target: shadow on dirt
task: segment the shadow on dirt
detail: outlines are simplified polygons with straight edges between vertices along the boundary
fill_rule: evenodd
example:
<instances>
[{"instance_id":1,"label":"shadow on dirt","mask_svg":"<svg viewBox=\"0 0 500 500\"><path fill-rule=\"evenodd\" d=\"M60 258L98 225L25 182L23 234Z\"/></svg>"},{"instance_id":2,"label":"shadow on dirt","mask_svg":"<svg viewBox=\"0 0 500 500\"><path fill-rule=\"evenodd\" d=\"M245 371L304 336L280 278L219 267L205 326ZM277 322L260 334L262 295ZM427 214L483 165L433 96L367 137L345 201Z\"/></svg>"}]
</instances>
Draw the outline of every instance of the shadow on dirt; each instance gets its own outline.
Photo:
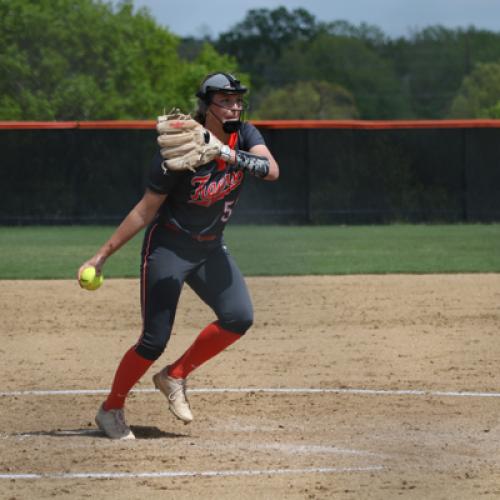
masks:
<instances>
[{"instance_id":1,"label":"shadow on dirt","mask_svg":"<svg viewBox=\"0 0 500 500\"><path fill-rule=\"evenodd\" d=\"M55 437L90 437L94 438L105 437L102 431L98 429L56 429L49 431L35 431L16 434L13 436L23 439L30 437L40 436ZM161 439L168 438L170 439L190 437L190 435L162 431L158 428L154 426L130 426L137 439Z\"/></svg>"}]
</instances>

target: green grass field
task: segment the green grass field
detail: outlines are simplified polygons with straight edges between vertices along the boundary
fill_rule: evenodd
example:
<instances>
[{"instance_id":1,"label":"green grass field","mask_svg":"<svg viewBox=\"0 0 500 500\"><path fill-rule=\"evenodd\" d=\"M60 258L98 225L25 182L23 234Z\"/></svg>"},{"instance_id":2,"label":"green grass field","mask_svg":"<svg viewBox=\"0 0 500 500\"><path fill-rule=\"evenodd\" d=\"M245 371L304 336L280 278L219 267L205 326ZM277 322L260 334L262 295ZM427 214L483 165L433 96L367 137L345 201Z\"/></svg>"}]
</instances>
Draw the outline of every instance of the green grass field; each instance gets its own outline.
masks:
<instances>
[{"instance_id":1,"label":"green grass field","mask_svg":"<svg viewBox=\"0 0 500 500\"><path fill-rule=\"evenodd\" d=\"M401 225L371 226L252 226L234 225L227 228L224 240L246 276L271 275L418 273L500 272L500 224L414 225ZM0 279L72 279L82 262L94 254L115 229L111 226L43 226L39 227L0 227ZM109 260L105 268L106 277L138 277L142 235L138 235Z\"/></svg>"}]
</instances>

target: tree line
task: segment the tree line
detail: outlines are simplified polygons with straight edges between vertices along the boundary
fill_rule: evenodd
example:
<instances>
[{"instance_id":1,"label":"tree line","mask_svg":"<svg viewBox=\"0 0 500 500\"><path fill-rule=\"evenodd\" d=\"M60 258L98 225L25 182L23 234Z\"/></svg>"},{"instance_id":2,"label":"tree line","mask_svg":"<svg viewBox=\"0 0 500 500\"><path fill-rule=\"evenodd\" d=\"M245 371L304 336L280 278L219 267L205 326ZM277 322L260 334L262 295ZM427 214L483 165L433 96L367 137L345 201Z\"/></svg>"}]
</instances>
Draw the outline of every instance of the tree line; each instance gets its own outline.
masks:
<instances>
[{"instance_id":1,"label":"tree line","mask_svg":"<svg viewBox=\"0 0 500 500\"><path fill-rule=\"evenodd\" d=\"M172 106L188 109L192 107L192 94L204 74L220 66L234 72L238 70L236 61L231 57L218 53L212 44L203 43L193 60L188 60L179 55L180 38L158 25L146 9L134 12L133 0L123 1L116 6L97 0L0 0L0 120L58 120L149 119L163 113L163 109Z\"/></svg>"},{"instance_id":2,"label":"tree line","mask_svg":"<svg viewBox=\"0 0 500 500\"><path fill-rule=\"evenodd\" d=\"M135 10L133 0L123 0L116 5L98 0L0 0L0 120L149 119L174 106L190 112L195 104L193 94L203 76L212 71L223 70L236 73L251 89L248 117L256 119L401 119L500 118L500 33L473 28L448 29L441 26L431 26L396 39L389 38L378 27L362 23L356 26L345 21L320 22L304 8L250 9L240 22L217 37L181 38L158 24L146 8Z\"/></svg>"}]
</instances>

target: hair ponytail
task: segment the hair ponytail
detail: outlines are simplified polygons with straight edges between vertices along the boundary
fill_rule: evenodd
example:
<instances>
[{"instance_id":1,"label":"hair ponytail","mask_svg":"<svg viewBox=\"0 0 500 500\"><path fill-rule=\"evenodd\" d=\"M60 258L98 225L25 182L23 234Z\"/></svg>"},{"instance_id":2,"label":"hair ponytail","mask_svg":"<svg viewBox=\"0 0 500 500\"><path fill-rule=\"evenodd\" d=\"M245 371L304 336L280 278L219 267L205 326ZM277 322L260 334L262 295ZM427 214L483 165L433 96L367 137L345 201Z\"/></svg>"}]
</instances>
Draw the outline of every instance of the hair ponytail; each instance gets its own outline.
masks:
<instances>
[{"instance_id":1,"label":"hair ponytail","mask_svg":"<svg viewBox=\"0 0 500 500\"><path fill-rule=\"evenodd\" d=\"M203 101L200 99L198 99L198 104L196 109L194 113L194 120L204 126L206 122L206 117L208 109L208 105Z\"/></svg>"}]
</instances>

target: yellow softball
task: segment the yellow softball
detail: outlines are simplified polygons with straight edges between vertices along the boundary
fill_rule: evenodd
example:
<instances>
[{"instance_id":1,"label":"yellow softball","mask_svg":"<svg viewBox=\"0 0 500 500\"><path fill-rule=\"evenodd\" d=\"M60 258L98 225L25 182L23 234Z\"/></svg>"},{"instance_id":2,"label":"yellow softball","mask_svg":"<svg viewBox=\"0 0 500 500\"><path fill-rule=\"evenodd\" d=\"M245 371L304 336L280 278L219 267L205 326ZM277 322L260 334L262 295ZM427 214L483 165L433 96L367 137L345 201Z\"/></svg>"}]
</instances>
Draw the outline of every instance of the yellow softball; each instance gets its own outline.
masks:
<instances>
[{"instance_id":1,"label":"yellow softball","mask_svg":"<svg viewBox=\"0 0 500 500\"><path fill-rule=\"evenodd\" d=\"M93 291L97 289L103 284L104 278L103 274L99 274L101 275L96 275L92 281L86 286L85 287L86 290Z\"/></svg>"},{"instance_id":2,"label":"yellow softball","mask_svg":"<svg viewBox=\"0 0 500 500\"><path fill-rule=\"evenodd\" d=\"M80 283L82 287L87 290L92 291L98 289L102 284L104 280L104 274L96 275L96 270L93 266L89 266L83 270L80 276Z\"/></svg>"}]
</instances>

